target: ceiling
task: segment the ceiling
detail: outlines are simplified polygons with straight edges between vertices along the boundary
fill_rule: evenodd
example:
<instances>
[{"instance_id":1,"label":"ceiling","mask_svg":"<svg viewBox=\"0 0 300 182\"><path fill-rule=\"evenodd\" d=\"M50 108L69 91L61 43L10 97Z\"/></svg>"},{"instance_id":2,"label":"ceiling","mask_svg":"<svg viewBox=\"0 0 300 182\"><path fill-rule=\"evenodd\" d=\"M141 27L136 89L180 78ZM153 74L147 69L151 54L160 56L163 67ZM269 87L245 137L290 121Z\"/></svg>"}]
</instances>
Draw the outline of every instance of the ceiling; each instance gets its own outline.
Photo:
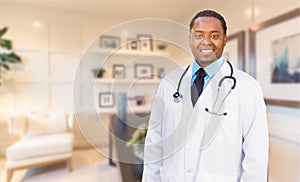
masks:
<instances>
[{"instance_id":1,"label":"ceiling","mask_svg":"<svg viewBox=\"0 0 300 182\"><path fill-rule=\"evenodd\" d=\"M295 6L299 5L299 0L0 0L0 2L12 3L19 5L27 5L41 7L52 8L65 11L69 11L79 13L85 13L96 14L105 17L117 18L122 20L146 18L161 18L184 22L189 19L199 10L208 8L210 9L221 10L227 12L231 13L235 11L234 9L240 5L242 7L249 7L244 11L249 11L249 8L253 8L256 4L263 3L267 4L267 8L269 8L269 4L280 4L289 2L295 3Z\"/></svg>"},{"instance_id":2,"label":"ceiling","mask_svg":"<svg viewBox=\"0 0 300 182\"><path fill-rule=\"evenodd\" d=\"M144 18L163 18L175 20L180 21L186 18L190 18L197 10L202 9L206 7L217 9L221 5L224 0L0 0L0 2L5 2L23 5L27 5L43 7L52 8L68 11L80 12L85 13L90 13L119 18L129 19ZM231 2L245 2L250 4L250 0L226 0L226 3Z\"/></svg>"}]
</instances>

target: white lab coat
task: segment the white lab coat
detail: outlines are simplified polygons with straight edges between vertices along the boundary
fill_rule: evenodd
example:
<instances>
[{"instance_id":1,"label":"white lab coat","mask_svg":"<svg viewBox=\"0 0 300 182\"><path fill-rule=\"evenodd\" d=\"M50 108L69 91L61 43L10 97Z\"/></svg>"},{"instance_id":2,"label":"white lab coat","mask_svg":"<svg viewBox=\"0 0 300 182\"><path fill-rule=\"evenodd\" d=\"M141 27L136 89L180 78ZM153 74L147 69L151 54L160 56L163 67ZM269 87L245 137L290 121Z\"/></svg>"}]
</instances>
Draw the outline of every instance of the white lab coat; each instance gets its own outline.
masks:
<instances>
[{"instance_id":1,"label":"white lab coat","mask_svg":"<svg viewBox=\"0 0 300 182\"><path fill-rule=\"evenodd\" d=\"M212 109L217 93L217 87L221 78L230 75L231 69L226 61L221 68L209 83L200 96L194 108L192 107L190 90L191 68L183 78L180 88L180 92L183 96L182 101L178 103L174 102L173 94L177 88L178 82L184 70L183 68L173 71L162 80L153 103L145 145L143 182L238 182L267 182L268 147L268 131L266 114L266 110L260 86L252 77L235 68L233 70L233 75L236 79L236 86L225 100L224 104L216 111L222 113L226 112L227 115L218 116L210 114L204 108ZM219 97L217 103L220 103L232 85L232 81L226 79L222 84Z\"/></svg>"}]
</instances>

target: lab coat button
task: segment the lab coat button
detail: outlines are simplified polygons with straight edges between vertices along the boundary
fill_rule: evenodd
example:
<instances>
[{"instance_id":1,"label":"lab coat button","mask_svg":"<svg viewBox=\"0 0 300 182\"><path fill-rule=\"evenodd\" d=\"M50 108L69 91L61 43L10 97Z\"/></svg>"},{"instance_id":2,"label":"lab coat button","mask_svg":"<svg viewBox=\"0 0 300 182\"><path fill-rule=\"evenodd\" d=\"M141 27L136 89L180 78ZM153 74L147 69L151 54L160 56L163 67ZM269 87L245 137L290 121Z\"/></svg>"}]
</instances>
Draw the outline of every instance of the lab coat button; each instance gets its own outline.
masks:
<instances>
[{"instance_id":1,"label":"lab coat button","mask_svg":"<svg viewBox=\"0 0 300 182\"><path fill-rule=\"evenodd\" d=\"M187 169L187 173L192 173L192 169Z\"/></svg>"}]
</instances>

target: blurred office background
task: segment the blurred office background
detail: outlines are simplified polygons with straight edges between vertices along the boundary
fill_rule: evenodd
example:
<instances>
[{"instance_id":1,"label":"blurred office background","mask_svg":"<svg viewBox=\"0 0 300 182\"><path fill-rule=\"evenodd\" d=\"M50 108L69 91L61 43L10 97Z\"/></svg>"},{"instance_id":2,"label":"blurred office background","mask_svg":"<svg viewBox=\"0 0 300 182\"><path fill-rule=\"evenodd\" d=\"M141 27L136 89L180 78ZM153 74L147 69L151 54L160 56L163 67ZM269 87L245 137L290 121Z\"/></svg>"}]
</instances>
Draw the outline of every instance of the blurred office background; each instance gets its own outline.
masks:
<instances>
[{"instance_id":1,"label":"blurred office background","mask_svg":"<svg viewBox=\"0 0 300 182\"><path fill-rule=\"evenodd\" d=\"M244 63L245 71L250 73L249 28L294 10L300 7L299 0L188 0L130 0L126 1L114 0L23 0L0 0L0 28L9 27L5 38L13 40L14 51L22 57L24 64L13 69L6 75L2 75L2 85L0 89L0 151L1 163L0 181L5 180L5 163L6 149L18 140L17 136L8 133L7 116L18 113L25 113L31 110L43 109L48 110L56 110L60 109L73 110L73 90L75 73L79 71L81 76L93 79L92 69L104 63L98 62L101 57L91 56L91 64L80 64L80 59L87 47L94 41L99 39L99 35L122 23L138 19L149 18L168 19L188 26L190 20L197 11L204 9L214 9L224 15L228 24L228 36L233 35L238 32L245 32ZM267 109L270 137L269 182L300 182L300 112L299 107L268 104ZM91 146L86 141L76 122L74 128L74 151L84 151L96 156L83 163L87 169L89 165L94 165L98 161L107 160L107 156L100 157L90 150ZM142 111L147 111L152 96L159 82L154 81L153 83L143 83L142 88L137 88L137 93L144 96ZM80 89L78 95L80 111L88 114L90 107L94 107L93 103L87 102L83 99L85 95L94 94L94 91L79 84ZM24 170L16 173L13 180L29 180L41 179L37 173L33 178L28 171ZM143 32L123 32L120 36L121 42L139 34L152 35L160 33L147 30ZM107 148L109 144L108 137L104 133L99 140L99 133L89 137L98 145ZM152 51L164 55L178 56L170 44L163 52L154 43ZM107 69L104 78L108 80L112 77L112 64L123 64L121 59L103 66ZM168 64L153 62L146 59L146 63L154 64L154 71L163 68L168 72ZM99 109L99 113L107 125L112 111ZM55 176L47 175L47 169L39 175L45 175L49 182ZM298 35L300 31L300 23L299 19L292 29L297 29ZM183 59L178 65L186 65L193 60ZM299 81L295 86L298 94L295 100L299 102ZM108 85L97 88L100 93ZM73 156L85 158L87 156L78 154ZM99 81L99 84L108 84L108 81ZM256 64L260 64L265 60L256 60ZM290 94L288 88L283 94ZM107 181L114 180L107 175ZM79 161L76 168L81 169ZM50 167L48 172L55 170ZM133 73L127 71L127 76ZM173 35L177 32L168 32ZM92 170L95 174L99 171ZM288 32L290 27L286 27ZM98 168L100 173L102 168Z\"/></svg>"}]
</instances>

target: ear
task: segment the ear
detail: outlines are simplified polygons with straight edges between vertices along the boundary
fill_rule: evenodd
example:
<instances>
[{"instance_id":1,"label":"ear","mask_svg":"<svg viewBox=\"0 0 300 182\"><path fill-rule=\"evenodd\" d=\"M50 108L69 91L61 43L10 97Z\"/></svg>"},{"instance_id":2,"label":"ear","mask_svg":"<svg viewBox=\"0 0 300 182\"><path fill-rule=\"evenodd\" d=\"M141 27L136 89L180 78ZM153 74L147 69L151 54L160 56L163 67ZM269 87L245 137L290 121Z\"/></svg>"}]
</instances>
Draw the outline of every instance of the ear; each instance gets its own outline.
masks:
<instances>
[{"instance_id":1,"label":"ear","mask_svg":"<svg viewBox=\"0 0 300 182\"><path fill-rule=\"evenodd\" d=\"M192 42L191 38L191 34L189 34L189 45L190 49L192 46L191 45L192 43L191 40Z\"/></svg>"},{"instance_id":2,"label":"ear","mask_svg":"<svg viewBox=\"0 0 300 182\"><path fill-rule=\"evenodd\" d=\"M224 45L225 47L227 40L227 35L224 35L224 40L223 38Z\"/></svg>"}]
</instances>

